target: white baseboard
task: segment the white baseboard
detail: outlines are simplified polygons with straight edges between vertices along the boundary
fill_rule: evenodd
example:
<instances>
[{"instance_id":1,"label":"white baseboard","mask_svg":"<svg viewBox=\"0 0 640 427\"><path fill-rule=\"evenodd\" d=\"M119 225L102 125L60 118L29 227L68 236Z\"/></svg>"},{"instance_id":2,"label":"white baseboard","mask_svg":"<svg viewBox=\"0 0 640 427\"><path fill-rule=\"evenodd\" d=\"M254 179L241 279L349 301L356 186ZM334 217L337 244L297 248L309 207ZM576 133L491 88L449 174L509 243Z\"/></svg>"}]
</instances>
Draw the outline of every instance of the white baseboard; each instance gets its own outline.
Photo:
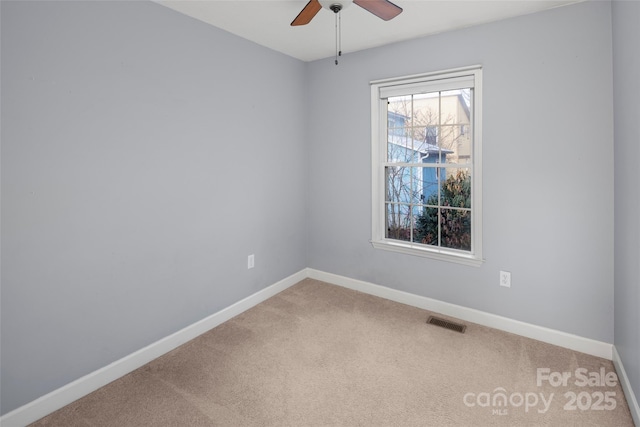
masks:
<instances>
[{"instance_id":1,"label":"white baseboard","mask_svg":"<svg viewBox=\"0 0 640 427\"><path fill-rule=\"evenodd\" d=\"M0 427L23 427L63 407L113 381L129 373L151 361L232 318L306 278L306 270L302 270L266 288L259 291L240 301L135 352L43 396L0 417Z\"/></svg>"},{"instance_id":2,"label":"white baseboard","mask_svg":"<svg viewBox=\"0 0 640 427\"><path fill-rule=\"evenodd\" d=\"M617 354L611 344L601 342L468 308L346 277L309 268L306 268L218 312L98 370L74 381L0 417L0 427L21 427L33 422L61 408L136 369L273 296L306 278L311 278L460 319L538 340L611 360ZM622 380L625 393L629 396L635 421L638 426L638 406L619 358L613 359L616 367L626 381Z\"/></svg>"},{"instance_id":3,"label":"white baseboard","mask_svg":"<svg viewBox=\"0 0 640 427\"><path fill-rule=\"evenodd\" d=\"M628 404L632 417L636 426L640 426L640 406L632 388L621 359L614 345L613 350L613 362Z\"/></svg>"},{"instance_id":4,"label":"white baseboard","mask_svg":"<svg viewBox=\"0 0 640 427\"><path fill-rule=\"evenodd\" d=\"M612 344L602 342L531 324L441 301L421 296L342 276L307 268L308 277L412 306L442 314L485 326L508 332L600 357L612 360Z\"/></svg>"}]
</instances>

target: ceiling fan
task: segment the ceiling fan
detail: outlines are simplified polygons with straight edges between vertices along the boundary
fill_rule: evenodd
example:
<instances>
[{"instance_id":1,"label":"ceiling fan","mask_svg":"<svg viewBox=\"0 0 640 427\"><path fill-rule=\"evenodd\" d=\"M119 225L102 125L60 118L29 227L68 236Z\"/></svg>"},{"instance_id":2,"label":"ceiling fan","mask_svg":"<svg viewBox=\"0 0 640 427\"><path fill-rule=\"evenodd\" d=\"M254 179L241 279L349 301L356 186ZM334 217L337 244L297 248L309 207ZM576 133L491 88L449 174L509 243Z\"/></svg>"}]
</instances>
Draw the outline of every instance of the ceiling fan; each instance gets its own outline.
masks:
<instances>
[{"instance_id":1,"label":"ceiling fan","mask_svg":"<svg viewBox=\"0 0 640 427\"><path fill-rule=\"evenodd\" d=\"M291 22L291 26L298 26L308 24L320 10L323 6L337 14L352 2L384 20L387 21L401 13L403 9L388 0L310 0L294 20Z\"/></svg>"}]
</instances>

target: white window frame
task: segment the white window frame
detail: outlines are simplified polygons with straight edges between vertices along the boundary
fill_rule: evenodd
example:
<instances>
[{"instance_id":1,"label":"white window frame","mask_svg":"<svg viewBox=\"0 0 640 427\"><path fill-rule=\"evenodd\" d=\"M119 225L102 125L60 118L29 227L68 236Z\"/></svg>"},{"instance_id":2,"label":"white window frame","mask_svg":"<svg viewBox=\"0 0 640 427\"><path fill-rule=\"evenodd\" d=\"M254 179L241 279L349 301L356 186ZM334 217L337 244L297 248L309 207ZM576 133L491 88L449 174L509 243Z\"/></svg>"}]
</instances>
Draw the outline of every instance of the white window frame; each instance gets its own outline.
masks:
<instances>
[{"instance_id":1,"label":"white window frame","mask_svg":"<svg viewBox=\"0 0 640 427\"><path fill-rule=\"evenodd\" d=\"M482 67L478 65L467 67L402 77L371 81L372 183L372 244L374 248L474 266L479 266L483 263L482 252L482 148L481 132L482 120ZM386 238L385 185L385 171L387 151L387 99L392 96L415 94L441 90L449 90L461 81L469 82L470 78L473 83L473 106L469 131L472 137L471 176L471 213L472 217L471 242L471 251L465 251L425 245L417 243Z\"/></svg>"}]
</instances>

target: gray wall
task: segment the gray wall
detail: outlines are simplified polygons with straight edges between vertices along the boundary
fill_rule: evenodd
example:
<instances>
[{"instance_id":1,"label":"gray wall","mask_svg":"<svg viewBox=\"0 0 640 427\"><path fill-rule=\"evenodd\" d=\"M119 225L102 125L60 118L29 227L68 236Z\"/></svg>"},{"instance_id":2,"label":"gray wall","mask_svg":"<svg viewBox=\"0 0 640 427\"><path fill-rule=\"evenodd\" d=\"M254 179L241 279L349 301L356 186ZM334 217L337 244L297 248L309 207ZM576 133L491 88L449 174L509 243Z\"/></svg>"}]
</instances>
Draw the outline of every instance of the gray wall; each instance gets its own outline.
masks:
<instances>
[{"instance_id":1,"label":"gray wall","mask_svg":"<svg viewBox=\"0 0 640 427\"><path fill-rule=\"evenodd\" d=\"M2 318L2 414L153 342L307 266L608 342L614 342L613 110L611 9L608 2L591 2L344 56L337 68L330 59L304 64L148 2L1 3L2 18ZM475 64L484 65L484 243L485 265L475 268L374 250L370 245L370 181L369 80ZM616 84L616 178L616 219L629 226L617 228L616 253L616 344L638 393L638 240L637 129L618 110L637 114L637 99L624 92L637 82L638 68L625 69L630 49L637 49L638 30L628 21L638 5L614 5L614 41ZM514 273L511 290L497 286L500 268ZM256 253L256 269L246 271L246 255Z\"/></svg>"},{"instance_id":2,"label":"gray wall","mask_svg":"<svg viewBox=\"0 0 640 427\"><path fill-rule=\"evenodd\" d=\"M306 227L305 64L254 44L150 2L2 2L2 203L1 410L3 414L201 319L301 269L306 266ZM256 268L248 272L246 265L248 253L256 254Z\"/></svg>"},{"instance_id":3,"label":"gray wall","mask_svg":"<svg viewBox=\"0 0 640 427\"><path fill-rule=\"evenodd\" d=\"M621 358L635 395L640 399L640 207L640 176L638 172L640 157L640 103L640 83L638 79L640 75L640 2L614 1L612 5L613 39L614 107L615 163L615 342L616 348Z\"/></svg>"},{"instance_id":4,"label":"gray wall","mask_svg":"<svg viewBox=\"0 0 640 427\"><path fill-rule=\"evenodd\" d=\"M611 10L608 2L587 2L540 13L346 55L337 68L330 59L313 62L309 68L310 90L310 146L310 204L309 267L342 275L602 341L613 342L613 152ZM482 267L470 267L373 249L369 242L371 229L370 94L368 82L372 80L476 64L484 66L483 145L484 256L487 260ZM498 286L498 271L512 271L512 289Z\"/></svg>"}]
</instances>

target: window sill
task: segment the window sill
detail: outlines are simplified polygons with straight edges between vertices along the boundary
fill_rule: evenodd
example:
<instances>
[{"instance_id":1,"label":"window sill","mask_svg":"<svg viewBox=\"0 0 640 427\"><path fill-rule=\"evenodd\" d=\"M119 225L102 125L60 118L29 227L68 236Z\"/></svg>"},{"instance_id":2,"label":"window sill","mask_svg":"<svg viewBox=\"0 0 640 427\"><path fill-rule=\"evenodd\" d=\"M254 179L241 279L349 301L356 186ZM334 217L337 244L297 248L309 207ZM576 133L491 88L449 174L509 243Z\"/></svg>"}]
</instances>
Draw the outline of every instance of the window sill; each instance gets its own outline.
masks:
<instances>
[{"instance_id":1,"label":"window sill","mask_svg":"<svg viewBox=\"0 0 640 427\"><path fill-rule=\"evenodd\" d=\"M477 267L481 266L484 260L471 254L459 252L454 250L434 250L421 246L413 245L409 243L387 240L382 240L378 241L370 241L374 248L400 253L427 258Z\"/></svg>"}]
</instances>

